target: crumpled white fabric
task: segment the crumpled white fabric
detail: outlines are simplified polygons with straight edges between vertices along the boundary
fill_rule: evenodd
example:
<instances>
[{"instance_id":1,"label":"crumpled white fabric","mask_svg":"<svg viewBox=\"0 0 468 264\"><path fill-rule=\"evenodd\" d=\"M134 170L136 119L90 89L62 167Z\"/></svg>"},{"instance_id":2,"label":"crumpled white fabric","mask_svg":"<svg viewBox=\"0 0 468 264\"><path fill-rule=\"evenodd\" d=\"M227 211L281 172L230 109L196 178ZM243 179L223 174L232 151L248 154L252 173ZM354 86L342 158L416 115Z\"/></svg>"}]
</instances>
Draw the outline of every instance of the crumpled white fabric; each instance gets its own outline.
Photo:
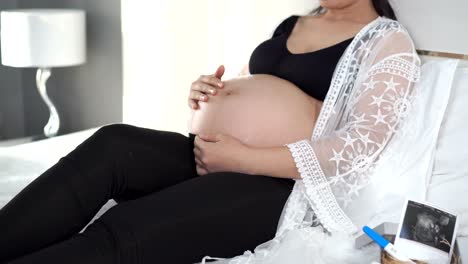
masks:
<instances>
[{"instance_id":1,"label":"crumpled white fabric","mask_svg":"<svg viewBox=\"0 0 468 264\"><path fill-rule=\"evenodd\" d=\"M358 250L354 248L354 240L345 234L330 234L325 233L322 227L306 227L304 228L292 230L283 234L283 235L258 246L254 254L250 251L245 251L243 255L230 259L215 258L205 257L201 263L212 263L206 260L217 260L215 264L283 264L287 263L302 264L332 264L337 263L358 264L369 263L380 260L380 249L377 245L373 244Z\"/></svg>"}]
</instances>

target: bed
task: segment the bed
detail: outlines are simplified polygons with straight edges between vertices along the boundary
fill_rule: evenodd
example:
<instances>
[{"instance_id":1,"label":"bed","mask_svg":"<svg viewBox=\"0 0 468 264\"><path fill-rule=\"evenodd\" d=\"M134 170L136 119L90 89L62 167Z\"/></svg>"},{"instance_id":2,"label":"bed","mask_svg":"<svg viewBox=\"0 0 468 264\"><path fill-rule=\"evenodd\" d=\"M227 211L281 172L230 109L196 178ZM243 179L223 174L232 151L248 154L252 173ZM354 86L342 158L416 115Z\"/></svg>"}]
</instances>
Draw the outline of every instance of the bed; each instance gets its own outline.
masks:
<instances>
[{"instance_id":1,"label":"bed","mask_svg":"<svg viewBox=\"0 0 468 264\"><path fill-rule=\"evenodd\" d=\"M57 162L59 158L65 155L72 150L97 130L97 128L87 130L53 138L15 146L5 147L0 147L0 209L24 187L44 171ZM98 217L116 203L110 200L95 217Z\"/></svg>"},{"instance_id":2,"label":"bed","mask_svg":"<svg viewBox=\"0 0 468 264\"><path fill-rule=\"evenodd\" d=\"M94 133L99 128L94 128L78 132L25 144L7 147L0 147L0 209L12 198L28 184L44 171L57 162L59 158L65 155L71 151L82 142ZM97 218L117 203L111 199L108 203L107 202L90 222Z\"/></svg>"}]
</instances>

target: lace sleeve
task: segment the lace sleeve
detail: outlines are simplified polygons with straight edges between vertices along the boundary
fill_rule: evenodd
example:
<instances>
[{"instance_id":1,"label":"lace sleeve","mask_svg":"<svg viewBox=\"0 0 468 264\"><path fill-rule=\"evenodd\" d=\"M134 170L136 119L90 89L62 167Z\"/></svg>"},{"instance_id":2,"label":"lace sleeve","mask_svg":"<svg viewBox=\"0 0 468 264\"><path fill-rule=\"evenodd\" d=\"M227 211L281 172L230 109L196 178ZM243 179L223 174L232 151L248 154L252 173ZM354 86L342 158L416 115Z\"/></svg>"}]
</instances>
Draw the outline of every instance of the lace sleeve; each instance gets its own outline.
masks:
<instances>
[{"instance_id":1,"label":"lace sleeve","mask_svg":"<svg viewBox=\"0 0 468 264\"><path fill-rule=\"evenodd\" d=\"M372 170L394 134L398 131L400 120L404 118L411 105L411 97L413 93L413 83L417 80L419 73L419 59L415 53L413 44L407 33L400 27L387 27L386 29L374 30L369 41L361 43L351 55L351 62L348 69L338 69L334 72L342 70L351 72L356 71L351 87L331 87L323 108L317 123L311 140L304 140L287 145L292 155L305 186L305 194L313 210L324 227L330 231L356 231L352 221L346 214L345 210L369 183ZM335 99L329 97L333 97L335 92L343 94Z\"/></svg>"}]
</instances>

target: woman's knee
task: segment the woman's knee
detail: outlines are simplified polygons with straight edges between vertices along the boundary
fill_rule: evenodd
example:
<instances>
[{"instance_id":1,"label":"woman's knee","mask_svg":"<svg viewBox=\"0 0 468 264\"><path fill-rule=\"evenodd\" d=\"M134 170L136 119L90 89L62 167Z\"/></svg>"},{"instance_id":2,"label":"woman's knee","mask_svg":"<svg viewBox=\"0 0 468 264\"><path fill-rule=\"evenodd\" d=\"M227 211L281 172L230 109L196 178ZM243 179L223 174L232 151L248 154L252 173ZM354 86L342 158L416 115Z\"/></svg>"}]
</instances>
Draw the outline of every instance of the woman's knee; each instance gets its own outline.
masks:
<instances>
[{"instance_id":1,"label":"woman's knee","mask_svg":"<svg viewBox=\"0 0 468 264\"><path fill-rule=\"evenodd\" d=\"M107 125L98 129L96 132L83 142L67 155L67 158L71 158L75 160L80 160L94 158L98 157L100 159L115 155L118 151L117 142L124 140L125 134L129 133L128 131L132 129L132 126L121 124L113 124L111 125Z\"/></svg>"},{"instance_id":2,"label":"woman's knee","mask_svg":"<svg viewBox=\"0 0 468 264\"><path fill-rule=\"evenodd\" d=\"M112 125L107 125L100 128L89 138L81 144L79 148L87 147L86 149L90 148L99 153L104 152L106 156L108 155L113 156L118 152L123 145L119 143L124 143L129 140L138 128L130 125L122 124L110 124Z\"/></svg>"},{"instance_id":3,"label":"woman's knee","mask_svg":"<svg viewBox=\"0 0 468 264\"><path fill-rule=\"evenodd\" d=\"M111 124L102 127L98 129L93 136L97 138L95 139L110 141L115 144L116 140L122 142L129 142L133 141L142 142L149 144L154 144L152 143L159 142L164 143L181 141L186 139L187 137L179 133L170 131L156 130L146 128L138 127L126 124Z\"/></svg>"},{"instance_id":4,"label":"woman's knee","mask_svg":"<svg viewBox=\"0 0 468 264\"><path fill-rule=\"evenodd\" d=\"M126 136L128 134L132 132L130 131L137 129L137 127L125 124L109 124L111 125L106 125L98 129L94 134L94 135L99 137L110 138Z\"/></svg>"}]
</instances>

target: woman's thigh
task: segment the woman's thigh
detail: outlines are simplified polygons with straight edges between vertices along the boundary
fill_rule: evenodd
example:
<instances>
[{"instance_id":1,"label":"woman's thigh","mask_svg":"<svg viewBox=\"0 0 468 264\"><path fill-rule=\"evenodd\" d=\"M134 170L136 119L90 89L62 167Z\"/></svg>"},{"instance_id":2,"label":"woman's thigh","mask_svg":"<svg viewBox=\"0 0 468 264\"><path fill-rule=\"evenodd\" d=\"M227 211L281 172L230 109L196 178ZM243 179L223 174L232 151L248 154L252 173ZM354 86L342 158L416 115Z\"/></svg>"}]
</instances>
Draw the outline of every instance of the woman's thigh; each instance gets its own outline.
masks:
<instances>
[{"instance_id":1,"label":"woman's thigh","mask_svg":"<svg viewBox=\"0 0 468 264\"><path fill-rule=\"evenodd\" d=\"M175 132L155 130L120 124L116 124L103 127L64 158L70 162L81 174L76 183L78 189L83 189L91 186L96 188L100 186L112 194L110 198L125 199L133 199L137 198L197 176L195 168L193 149L193 139Z\"/></svg>"},{"instance_id":2,"label":"woman's thigh","mask_svg":"<svg viewBox=\"0 0 468 264\"><path fill-rule=\"evenodd\" d=\"M109 229L115 238L116 244L123 263L131 263L136 256L143 263L191 263L199 261L206 255L228 257L241 254L248 249L252 250L257 245L273 238L282 209L292 189L294 181L289 179L282 179L263 176L223 172L209 174L188 180L163 190L138 199L119 204L104 215L98 221Z\"/></svg>"}]
</instances>

